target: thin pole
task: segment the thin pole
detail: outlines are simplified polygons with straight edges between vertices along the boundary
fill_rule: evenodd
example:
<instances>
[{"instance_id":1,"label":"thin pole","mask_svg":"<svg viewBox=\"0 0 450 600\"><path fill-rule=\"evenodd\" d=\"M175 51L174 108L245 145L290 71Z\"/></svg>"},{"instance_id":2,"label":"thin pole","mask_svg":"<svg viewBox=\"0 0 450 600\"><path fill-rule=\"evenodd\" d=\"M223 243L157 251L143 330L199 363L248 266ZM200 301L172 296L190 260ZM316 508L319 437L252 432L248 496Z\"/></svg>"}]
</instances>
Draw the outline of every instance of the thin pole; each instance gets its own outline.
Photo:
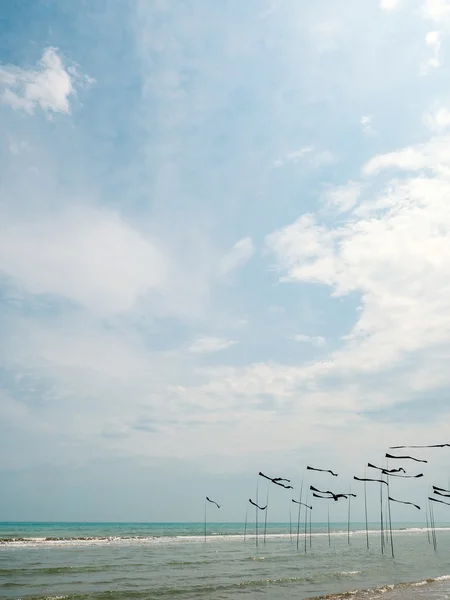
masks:
<instances>
[{"instance_id":1,"label":"thin pole","mask_svg":"<svg viewBox=\"0 0 450 600\"><path fill-rule=\"evenodd\" d=\"M306 555L307 549L307 535L308 515L308 510L306 506L305 508L305 512L304 531L304 551ZM306 497L306 504L308 504L307 499L307 494Z\"/></svg>"},{"instance_id":2,"label":"thin pole","mask_svg":"<svg viewBox=\"0 0 450 600\"><path fill-rule=\"evenodd\" d=\"M433 544L435 552L437 551L437 543L435 527L434 513L434 509L432 504L431 501L429 505L430 507L430 516L432 531Z\"/></svg>"},{"instance_id":3,"label":"thin pole","mask_svg":"<svg viewBox=\"0 0 450 600\"><path fill-rule=\"evenodd\" d=\"M297 541L296 539L297 550L298 552L299 547L299 543L300 523L301 509L302 493L303 487L304 471L303 473L301 483L299 499L298 511L297 528Z\"/></svg>"},{"instance_id":4,"label":"thin pole","mask_svg":"<svg viewBox=\"0 0 450 600\"><path fill-rule=\"evenodd\" d=\"M383 555L384 553L384 539L383 520L383 506L382 501L383 503L382 487L383 487L381 483L380 484L380 535L381 551Z\"/></svg>"},{"instance_id":5,"label":"thin pole","mask_svg":"<svg viewBox=\"0 0 450 600\"><path fill-rule=\"evenodd\" d=\"M347 534L348 541L348 545L350 545L350 526L351 508L351 485L350 488L350 494L348 498L348 536Z\"/></svg>"},{"instance_id":6,"label":"thin pole","mask_svg":"<svg viewBox=\"0 0 450 600\"><path fill-rule=\"evenodd\" d=\"M256 514L255 519L255 532L256 548L258 548L258 509L259 508L255 507ZM256 494L256 502L257 506L259 504L258 491L258 481L257 479Z\"/></svg>"},{"instance_id":7,"label":"thin pole","mask_svg":"<svg viewBox=\"0 0 450 600\"><path fill-rule=\"evenodd\" d=\"M206 544L207 530L207 503L205 499L204 516L204 541Z\"/></svg>"},{"instance_id":8,"label":"thin pole","mask_svg":"<svg viewBox=\"0 0 450 600\"><path fill-rule=\"evenodd\" d=\"M310 548L312 548L312 525L311 523L312 511L310 508L309 513L309 536Z\"/></svg>"},{"instance_id":9,"label":"thin pole","mask_svg":"<svg viewBox=\"0 0 450 600\"><path fill-rule=\"evenodd\" d=\"M266 542L267 522L268 509L269 493L270 488L270 484L268 484L267 494L266 501L265 519L264 532L264 536L263 541L265 545Z\"/></svg>"},{"instance_id":10,"label":"thin pole","mask_svg":"<svg viewBox=\"0 0 450 600\"><path fill-rule=\"evenodd\" d=\"M248 510L248 506L247 504L245 514L244 531L244 544L246 541L246 536L247 526Z\"/></svg>"},{"instance_id":11,"label":"thin pole","mask_svg":"<svg viewBox=\"0 0 450 600\"><path fill-rule=\"evenodd\" d=\"M365 512L366 532L366 541L367 549L369 549L369 545L368 526L367 505L367 483L365 480L364 485L364 492L365 508Z\"/></svg>"},{"instance_id":12,"label":"thin pole","mask_svg":"<svg viewBox=\"0 0 450 600\"><path fill-rule=\"evenodd\" d=\"M328 536L329 546L331 546L330 527L330 521L329 508L329 504L328 506Z\"/></svg>"},{"instance_id":13,"label":"thin pole","mask_svg":"<svg viewBox=\"0 0 450 600\"><path fill-rule=\"evenodd\" d=\"M289 505L289 524L290 538L291 543L292 541L292 502L290 502Z\"/></svg>"},{"instance_id":14,"label":"thin pole","mask_svg":"<svg viewBox=\"0 0 450 600\"><path fill-rule=\"evenodd\" d=\"M429 514L431 533L431 537L433 545L434 550L436 551L435 537L434 533L432 515L432 505L430 500L428 501L429 509Z\"/></svg>"},{"instance_id":15,"label":"thin pole","mask_svg":"<svg viewBox=\"0 0 450 600\"><path fill-rule=\"evenodd\" d=\"M391 508L390 494L389 491L389 475L387 475L388 501L388 505L389 525L390 536L391 546L392 558L394 558L394 548L392 532Z\"/></svg>"}]
</instances>

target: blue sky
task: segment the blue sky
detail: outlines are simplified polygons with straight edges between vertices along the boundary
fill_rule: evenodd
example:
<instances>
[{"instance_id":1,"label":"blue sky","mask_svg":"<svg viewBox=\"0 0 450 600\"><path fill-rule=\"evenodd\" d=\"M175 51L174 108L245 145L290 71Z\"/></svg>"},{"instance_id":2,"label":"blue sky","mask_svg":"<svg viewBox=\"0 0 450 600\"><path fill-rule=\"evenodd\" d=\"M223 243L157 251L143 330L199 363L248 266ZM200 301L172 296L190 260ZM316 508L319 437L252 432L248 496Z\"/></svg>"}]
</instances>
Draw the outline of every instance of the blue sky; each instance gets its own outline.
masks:
<instances>
[{"instance_id":1,"label":"blue sky","mask_svg":"<svg viewBox=\"0 0 450 600\"><path fill-rule=\"evenodd\" d=\"M362 475L366 461L380 462L389 444L449 442L450 256L450 96L447 46L450 32L449 0L316 0L182 1L28 1L7 5L0 29L0 340L0 472L6 491L0 499L0 519L201 520L205 493L222 500L224 520L240 519L259 470L291 477L297 487L306 463L338 470L346 490L353 474ZM449 479L447 450L430 452L424 483L398 482L397 494L425 498L430 482L445 487ZM286 519L286 496L275 497L272 518ZM345 518L346 507L336 508L335 518ZM326 484L319 476L308 483Z\"/></svg>"}]
</instances>

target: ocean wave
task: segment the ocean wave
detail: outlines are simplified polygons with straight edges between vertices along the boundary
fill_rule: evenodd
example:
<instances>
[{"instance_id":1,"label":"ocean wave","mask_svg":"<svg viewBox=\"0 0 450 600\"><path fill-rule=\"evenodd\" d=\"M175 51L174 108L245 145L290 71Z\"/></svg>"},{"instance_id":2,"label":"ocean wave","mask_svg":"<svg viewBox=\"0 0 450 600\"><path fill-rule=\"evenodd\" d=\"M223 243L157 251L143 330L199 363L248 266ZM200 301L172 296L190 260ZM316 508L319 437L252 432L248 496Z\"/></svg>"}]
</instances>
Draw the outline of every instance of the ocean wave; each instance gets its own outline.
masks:
<instances>
[{"instance_id":1,"label":"ocean wave","mask_svg":"<svg viewBox=\"0 0 450 600\"><path fill-rule=\"evenodd\" d=\"M261 579L248 579L243 581L218 584L205 583L196 585L183 589L166 587L162 590L153 590L150 596L148 590L135 590L131 589L111 590L88 593L73 593L65 595L35 597L34 600L61 600L65 599L78 600L85 600L104 599L113 600L134 599L147 600L152 597L168 598L187 592L191 598L193 593L198 597L203 597L207 594L220 592L234 594L244 591L257 590L264 586L266 593L267 587L271 587L275 590L277 586L285 587L295 585L304 582L312 582L314 577L285 576L283 577L269 577ZM443 575L418 582L402 583L381 586L365 589L355 589L342 592L310 597L307 600L341 600L352 598L356 600L369 599L374 600L381 597L385 600L392 598L396 600L408 600L413 596L424 600L428 597L421 593L417 596L418 588L423 588L426 594L432 585L450 579L450 575ZM349 574L354 572L341 572L336 574ZM413 592L415 588L417 592Z\"/></svg>"},{"instance_id":2,"label":"ocean wave","mask_svg":"<svg viewBox=\"0 0 450 600\"><path fill-rule=\"evenodd\" d=\"M39 546L96 545L127 544L169 544L205 542L204 535L147 536L94 536L58 537L54 536L48 537L0 537L0 547L11 546ZM256 536L254 532L245 534L241 533L229 533L213 532L207 535L206 541L208 542L244 540L244 536L248 542L254 541ZM349 532L342 530L329 532L324 531L312 532L311 538L323 538L329 535L334 538L347 536ZM413 527L409 528L399 528L392 530L397 534L426 534L427 528ZM266 539L296 539L296 534L284 533L266 533ZM365 530L350 531L350 537L367 535ZM450 527L437 527L434 531L450 532ZM368 534L372 536L380 534L380 530L368 530ZM300 539L304 539L305 533L300 533ZM262 530L258 535L263 536Z\"/></svg>"},{"instance_id":3,"label":"ocean wave","mask_svg":"<svg viewBox=\"0 0 450 600\"><path fill-rule=\"evenodd\" d=\"M450 574L439 576L416 582L406 582L384 585L366 589L356 589L343 592L311 597L306 600L343 600L350 597L355 598L355 600L371 598L379 598L381 595L386 600L394 593L402 591L407 592L415 588L423 588L445 581L450 580ZM402 596L402 598L409 598L410 596ZM395 599L399 596L395 595Z\"/></svg>"}]
</instances>

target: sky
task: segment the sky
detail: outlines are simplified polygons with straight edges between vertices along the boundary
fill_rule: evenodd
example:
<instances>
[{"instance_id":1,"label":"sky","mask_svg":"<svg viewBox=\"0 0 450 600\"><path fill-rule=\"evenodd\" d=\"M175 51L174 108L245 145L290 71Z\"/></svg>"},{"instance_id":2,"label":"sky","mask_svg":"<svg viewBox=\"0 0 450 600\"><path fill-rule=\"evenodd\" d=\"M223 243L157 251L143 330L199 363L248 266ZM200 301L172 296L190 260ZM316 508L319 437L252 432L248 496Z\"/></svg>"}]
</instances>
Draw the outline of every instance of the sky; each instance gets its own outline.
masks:
<instances>
[{"instance_id":1,"label":"sky","mask_svg":"<svg viewBox=\"0 0 450 600\"><path fill-rule=\"evenodd\" d=\"M450 0L217 0L116 0L22 0L5 4L0 25L0 473L0 520L201 521L205 494L221 502L219 521L242 520L249 496L254 497L258 471L291 478L297 495L305 465L334 469L340 477L308 473L304 483L360 494L354 504L355 518L362 518L362 491L351 477L364 475L367 462L382 464L389 445L450 443L450 90L449 86ZM404 500L425 500L430 484L449 486L449 448L415 452L429 463L401 462L412 475L424 471L422 480L395 480L392 493ZM269 520L286 520L291 492L273 490ZM398 505L392 519L410 521L426 517ZM346 519L346 504L333 505L333 519ZM325 519L326 503L317 502L316 521ZM436 519L449 520L447 507L436 506ZM370 517L376 518L376 499L369 498Z\"/></svg>"}]
</instances>

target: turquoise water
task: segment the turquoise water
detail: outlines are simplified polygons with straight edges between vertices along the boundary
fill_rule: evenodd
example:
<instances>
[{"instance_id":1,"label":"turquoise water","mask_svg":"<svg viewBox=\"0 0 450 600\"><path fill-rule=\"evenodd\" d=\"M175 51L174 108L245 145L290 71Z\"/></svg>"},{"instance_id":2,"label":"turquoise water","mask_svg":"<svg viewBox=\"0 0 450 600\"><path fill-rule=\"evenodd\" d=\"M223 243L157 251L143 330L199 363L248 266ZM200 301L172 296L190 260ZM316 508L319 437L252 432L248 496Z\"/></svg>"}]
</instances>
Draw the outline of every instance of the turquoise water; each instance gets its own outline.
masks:
<instances>
[{"instance_id":1,"label":"turquoise water","mask_svg":"<svg viewBox=\"0 0 450 600\"><path fill-rule=\"evenodd\" d=\"M296 524L290 532L290 524L268 523L264 544L264 525L260 525L257 546L254 523L248 523L245 539L243 523L208 524L205 543L203 523L2 523L0 527L0 598L21 599L140 599L144 600L171 598L226 600L243 596L249 600L266 599L302 599L363 589L356 596L408 598L448 598L450 578L450 527L440 523L436 528L437 552L429 542L427 530L421 525L403 524L393 526L394 560L390 553L390 541L382 554L379 524L369 525L369 550L366 546L366 534L362 525L353 523L349 543L346 524L332 524L329 539L326 524L313 524L306 537L302 525L297 545Z\"/></svg>"}]
</instances>

